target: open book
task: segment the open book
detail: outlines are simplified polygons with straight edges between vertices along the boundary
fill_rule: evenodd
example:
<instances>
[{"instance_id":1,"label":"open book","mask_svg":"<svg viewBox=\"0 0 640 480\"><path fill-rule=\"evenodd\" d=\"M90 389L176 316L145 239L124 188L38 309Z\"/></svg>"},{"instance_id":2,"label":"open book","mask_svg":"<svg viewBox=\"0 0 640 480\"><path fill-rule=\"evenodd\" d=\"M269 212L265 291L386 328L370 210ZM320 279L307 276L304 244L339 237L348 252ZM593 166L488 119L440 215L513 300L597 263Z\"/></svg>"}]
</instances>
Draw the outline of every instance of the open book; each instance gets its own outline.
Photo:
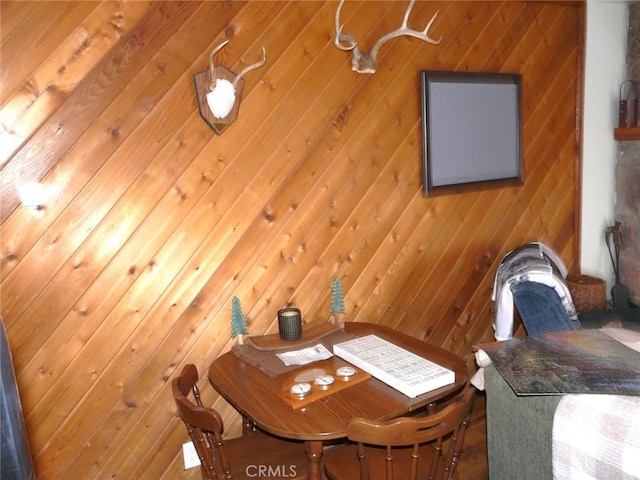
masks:
<instances>
[{"instance_id":1,"label":"open book","mask_svg":"<svg viewBox=\"0 0 640 480\"><path fill-rule=\"evenodd\" d=\"M455 382L455 372L426 359L375 335L361 337L333 345L333 354L361 369L411 398L453 383Z\"/></svg>"}]
</instances>

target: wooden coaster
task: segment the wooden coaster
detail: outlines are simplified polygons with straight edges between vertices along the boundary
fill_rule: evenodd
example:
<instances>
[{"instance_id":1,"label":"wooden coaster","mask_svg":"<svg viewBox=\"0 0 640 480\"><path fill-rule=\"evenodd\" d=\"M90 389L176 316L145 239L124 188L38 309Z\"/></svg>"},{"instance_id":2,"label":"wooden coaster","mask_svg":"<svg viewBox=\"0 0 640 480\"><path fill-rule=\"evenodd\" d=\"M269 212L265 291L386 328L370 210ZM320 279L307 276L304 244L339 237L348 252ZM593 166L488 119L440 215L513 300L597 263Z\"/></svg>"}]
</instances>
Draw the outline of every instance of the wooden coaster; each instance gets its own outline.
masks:
<instances>
[{"instance_id":1,"label":"wooden coaster","mask_svg":"<svg viewBox=\"0 0 640 480\"><path fill-rule=\"evenodd\" d=\"M339 358L334 356L329 359L316 362L298 370L282 376L282 386L279 396L286 403L296 409L304 406L312 402L357 384L372 377L366 372L356 368L350 364ZM306 384L310 384L311 388L309 393L303 396L295 395L291 393L291 387L297 384ZM324 386L320 386L315 383L316 378L322 376L331 375L335 379L330 385ZM337 374L338 369L342 367L350 367L356 370L353 375L342 377Z\"/></svg>"}]
</instances>

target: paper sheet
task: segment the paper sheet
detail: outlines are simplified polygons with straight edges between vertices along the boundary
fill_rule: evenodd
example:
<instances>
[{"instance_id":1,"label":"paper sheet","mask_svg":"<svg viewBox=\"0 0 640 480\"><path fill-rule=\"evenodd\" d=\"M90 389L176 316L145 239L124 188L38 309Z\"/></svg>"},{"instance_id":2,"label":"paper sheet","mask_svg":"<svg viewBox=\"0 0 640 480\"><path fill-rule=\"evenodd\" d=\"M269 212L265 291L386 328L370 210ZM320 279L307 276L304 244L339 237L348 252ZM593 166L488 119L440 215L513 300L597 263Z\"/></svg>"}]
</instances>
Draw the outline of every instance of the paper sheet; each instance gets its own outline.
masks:
<instances>
[{"instance_id":1,"label":"paper sheet","mask_svg":"<svg viewBox=\"0 0 640 480\"><path fill-rule=\"evenodd\" d=\"M313 362L330 358L333 354L320 343L314 346L295 351L286 352L275 354L286 366L295 365L305 365Z\"/></svg>"}]
</instances>

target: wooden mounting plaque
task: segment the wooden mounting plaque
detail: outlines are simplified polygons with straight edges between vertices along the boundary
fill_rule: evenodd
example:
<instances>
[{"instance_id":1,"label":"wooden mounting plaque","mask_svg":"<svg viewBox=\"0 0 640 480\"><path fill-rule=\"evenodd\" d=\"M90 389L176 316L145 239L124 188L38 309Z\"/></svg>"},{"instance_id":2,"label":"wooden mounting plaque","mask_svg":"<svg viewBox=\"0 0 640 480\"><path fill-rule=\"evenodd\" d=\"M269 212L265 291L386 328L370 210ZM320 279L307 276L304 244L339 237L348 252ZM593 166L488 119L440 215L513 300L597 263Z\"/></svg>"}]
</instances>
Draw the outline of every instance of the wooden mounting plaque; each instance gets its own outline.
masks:
<instances>
[{"instance_id":1,"label":"wooden mounting plaque","mask_svg":"<svg viewBox=\"0 0 640 480\"><path fill-rule=\"evenodd\" d=\"M319 321L307 324L303 324L302 337L298 340L284 340L280 339L279 334L273 334L258 336L250 336L245 338L246 343L252 346L258 350L267 351L286 349L293 349L302 347L318 341L332 333L339 331L343 329L343 325L335 325L328 322Z\"/></svg>"},{"instance_id":2,"label":"wooden mounting plaque","mask_svg":"<svg viewBox=\"0 0 640 480\"><path fill-rule=\"evenodd\" d=\"M300 369L282 376L282 386L279 396L280 398L295 409L300 408L312 402L362 382L370 378L370 374L357 368L345 361L335 356L329 359L316 362ZM290 388L297 383L309 383L312 387L311 392L303 397L299 397L290 393ZM320 387L314 384L314 380L318 375L333 375L336 381L331 385L327 387ZM337 368L348 366L353 368L357 371L353 376L345 378L336 375Z\"/></svg>"}]
</instances>

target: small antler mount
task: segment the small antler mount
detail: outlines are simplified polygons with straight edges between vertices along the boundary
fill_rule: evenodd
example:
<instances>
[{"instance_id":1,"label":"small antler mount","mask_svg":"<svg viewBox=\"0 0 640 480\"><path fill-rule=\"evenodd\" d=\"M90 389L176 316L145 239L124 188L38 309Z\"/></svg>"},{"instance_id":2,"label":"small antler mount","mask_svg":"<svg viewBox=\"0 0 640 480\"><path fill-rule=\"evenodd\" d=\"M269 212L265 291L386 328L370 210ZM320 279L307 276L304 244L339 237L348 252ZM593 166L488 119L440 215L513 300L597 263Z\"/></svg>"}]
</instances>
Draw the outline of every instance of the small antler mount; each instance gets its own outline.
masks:
<instances>
[{"instance_id":1,"label":"small antler mount","mask_svg":"<svg viewBox=\"0 0 640 480\"><path fill-rule=\"evenodd\" d=\"M263 54L262 59L244 68L240 73L236 74L225 66L214 64L214 56L229 42L226 40L213 49L210 55L210 65L209 69L198 72L193 75L200 115L211 128L219 135L237 118L244 85L244 76L249 72L264 65L266 61L266 50L262 48Z\"/></svg>"},{"instance_id":2,"label":"small antler mount","mask_svg":"<svg viewBox=\"0 0 640 480\"><path fill-rule=\"evenodd\" d=\"M377 66L377 54L382 45L394 38L402 36L408 36L416 38L435 45L439 44L443 38L435 40L427 34L438 14L437 10L423 31L419 31L411 30L408 26L408 22L415 0L411 0L405 13L401 27L381 37L374 45L370 53L363 52L359 49L357 41L350 35L343 32L343 27L340 23L340 13L345 0L341 0L337 8L335 19L335 24L336 34L334 43L337 48L344 51L352 51L352 70L361 73L375 73Z\"/></svg>"}]
</instances>

